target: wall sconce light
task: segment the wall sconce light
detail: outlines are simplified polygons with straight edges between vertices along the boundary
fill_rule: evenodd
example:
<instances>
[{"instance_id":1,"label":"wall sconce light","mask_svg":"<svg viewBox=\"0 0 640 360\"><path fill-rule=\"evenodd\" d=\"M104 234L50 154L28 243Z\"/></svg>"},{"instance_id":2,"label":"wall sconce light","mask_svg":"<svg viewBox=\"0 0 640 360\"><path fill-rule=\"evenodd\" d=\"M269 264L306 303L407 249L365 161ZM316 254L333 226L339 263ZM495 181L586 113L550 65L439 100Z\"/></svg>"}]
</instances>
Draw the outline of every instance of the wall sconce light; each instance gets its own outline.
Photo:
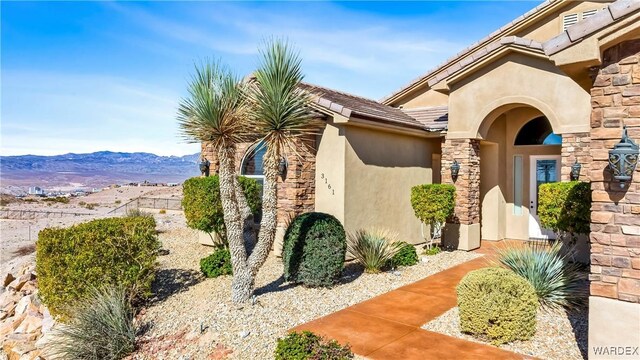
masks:
<instances>
[{"instance_id":1,"label":"wall sconce light","mask_svg":"<svg viewBox=\"0 0 640 360\"><path fill-rule=\"evenodd\" d=\"M459 172L460 168L460 164L455 159L451 166L450 171L451 169L451 173L452 179L455 181L457 179Z\"/></svg>"},{"instance_id":2,"label":"wall sconce light","mask_svg":"<svg viewBox=\"0 0 640 360\"><path fill-rule=\"evenodd\" d=\"M581 165L576 159L574 163L571 167L570 177L572 181L575 181L579 179L581 169Z\"/></svg>"},{"instance_id":3,"label":"wall sconce light","mask_svg":"<svg viewBox=\"0 0 640 360\"><path fill-rule=\"evenodd\" d=\"M635 170L638 160L638 156L640 152L639 147L633 140L628 137L626 126L623 129L621 141L615 145L613 149L609 151L609 166L614 178L620 182L620 187L625 188L625 183L630 181Z\"/></svg>"},{"instance_id":4,"label":"wall sconce light","mask_svg":"<svg viewBox=\"0 0 640 360\"><path fill-rule=\"evenodd\" d=\"M278 172L280 176L284 177L288 166L287 160L283 157L282 157L278 165Z\"/></svg>"},{"instance_id":5,"label":"wall sconce light","mask_svg":"<svg viewBox=\"0 0 640 360\"><path fill-rule=\"evenodd\" d=\"M201 175L207 177L209 176L210 167L210 163L203 155L199 164L199 168L201 172Z\"/></svg>"}]
</instances>

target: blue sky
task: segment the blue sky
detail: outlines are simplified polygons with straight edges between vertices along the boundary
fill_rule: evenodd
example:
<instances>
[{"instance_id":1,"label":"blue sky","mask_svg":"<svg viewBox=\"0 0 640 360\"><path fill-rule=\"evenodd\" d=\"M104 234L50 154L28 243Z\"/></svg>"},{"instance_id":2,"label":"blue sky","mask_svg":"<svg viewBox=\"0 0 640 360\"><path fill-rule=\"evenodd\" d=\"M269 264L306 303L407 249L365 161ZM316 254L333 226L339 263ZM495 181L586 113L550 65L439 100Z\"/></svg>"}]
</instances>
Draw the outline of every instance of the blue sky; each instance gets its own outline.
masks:
<instances>
[{"instance_id":1,"label":"blue sky","mask_svg":"<svg viewBox=\"0 0 640 360\"><path fill-rule=\"evenodd\" d=\"M103 150L122 151L142 151L165 155L181 155L198 152L199 145L185 143L179 136L175 118L176 106L185 89L194 64L205 58L219 58L240 75L251 72L257 64L257 49L264 39L273 36L288 38L301 52L307 81L378 100L442 62L453 54L537 5L538 1L498 2L116 2L2 2L1 8L1 101L0 148L2 155L79 153Z\"/></svg>"}]
</instances>

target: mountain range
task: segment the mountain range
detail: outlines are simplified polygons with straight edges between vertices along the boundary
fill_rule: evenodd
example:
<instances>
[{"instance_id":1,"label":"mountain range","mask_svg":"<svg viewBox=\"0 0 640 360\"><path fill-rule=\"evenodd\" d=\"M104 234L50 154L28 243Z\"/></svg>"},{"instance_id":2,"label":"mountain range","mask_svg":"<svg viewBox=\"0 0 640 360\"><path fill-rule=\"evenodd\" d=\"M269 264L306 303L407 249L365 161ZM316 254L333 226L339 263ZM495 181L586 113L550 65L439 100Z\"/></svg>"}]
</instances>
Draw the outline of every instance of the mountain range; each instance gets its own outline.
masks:
<instances>
[{"instance_id":1,"label":"mountain range","mask_svg":"<svg viewBox=\"0 0 640 360\"><path fill-rule=\"evenodd\" d=\"M23 190L32 186L38 186L46 189L61 190L102 187L113 184L148 181L164 183L169 182L181 182L190 177L199 175L198 165L199 159L199 153L182 156L159 156L154 154L141 152L130 153L122 152L101 151L92 153L80 154L70 153L62 155L49 156L31 155L9 156L0 156L0 181L3 191L15 193L19 189Z\"/></svg>"}]
</instances>

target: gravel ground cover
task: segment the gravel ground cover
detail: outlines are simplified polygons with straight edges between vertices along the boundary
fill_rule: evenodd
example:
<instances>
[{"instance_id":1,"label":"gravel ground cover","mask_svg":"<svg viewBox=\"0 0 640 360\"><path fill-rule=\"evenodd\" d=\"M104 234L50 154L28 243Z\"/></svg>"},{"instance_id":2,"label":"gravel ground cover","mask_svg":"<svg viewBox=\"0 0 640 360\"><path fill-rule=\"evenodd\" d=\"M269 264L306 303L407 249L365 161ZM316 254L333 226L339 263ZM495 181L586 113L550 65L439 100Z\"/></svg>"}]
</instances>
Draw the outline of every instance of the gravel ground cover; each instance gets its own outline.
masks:
<instances>
[{"instance_id":1,"label":"gravel ground cover","mask_svg":"<svg viewBox=\"0 0 640 360\"><path fill-rule=\"evenodd\" d=\"M140 323L149 328L141 339L147 345L133 357L137 359L157 358L174 359L219 359L227 357L234 359L272 359L277 337L283 337L288 329L413 282L479 256L475 253L459 252L443 252L434 256L426 257L427 261L411 267L374 275L366 274L356 265L348 264L344 271L340 284L330 289L312 289L284 283L282 277L283 267L280 258L270 257L258 275L256 283L257 293L253 304L238 307L230 301L230 291L231 277L227 276L214 279L203 279L199 271L199 260L210 252L210 248L198 245L196 232L182 227L176 219L157 217L162 231L160 235L165 254L159 258L160 268L155 286L156 295L140 317Z\"/></svg>"},{"instance_id":2,"label":"gravel ground cover","mask_svg":"<svg viewBox=\"0 0 640 360\"><path fill-rule=\"evenodd\" d=\"M503 349L542 359L557 360L586 359L587 343L588 309L585 307L568 313L562 309L552 310L540 310L537 315L537 326L536 333L530 341L517 341L499 346ZM432 321L422 326L423 329L475 342L486 343L470 335L459 332L459 314L457 306Z\"/></svg>"}]
</instances>

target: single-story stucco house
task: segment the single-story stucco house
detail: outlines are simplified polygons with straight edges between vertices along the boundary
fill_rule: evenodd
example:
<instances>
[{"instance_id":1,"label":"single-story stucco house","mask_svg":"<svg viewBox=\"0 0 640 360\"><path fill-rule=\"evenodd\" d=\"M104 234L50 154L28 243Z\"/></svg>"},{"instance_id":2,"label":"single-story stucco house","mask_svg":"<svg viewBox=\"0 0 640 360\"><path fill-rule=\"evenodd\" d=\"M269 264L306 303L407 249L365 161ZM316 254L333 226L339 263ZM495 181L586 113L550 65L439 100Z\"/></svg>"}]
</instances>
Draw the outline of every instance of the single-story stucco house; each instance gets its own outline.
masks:
<instances>
[{"instance_id":1,"label":"single-story stucco house","mask_svg":"<svg viewBox=\"0 0 640 360\"><path fill-rule=\"evenodd\" d=\"M591 264L590 284L589 355L595 359L598 347L640 347L640 168L626 185L614 180L608 168L608 151L620 141L625 125L630 139L640 143L640 0L620 0L612 2L574 1L546 1L380 101L372 100L315 85L303 85L317 95L313 108L326 124L320 135L311 140L315 153L288 157L279 188L279 235L281 239L287 218L306 211L322 211L338 217L347 231L385 227L398 233L400 239L414 243L423 242L428 232L414 216L410 203L410 187L427 183L448 183L456 185L456 224L447 226L444 239L467 251L479 247L481 241L544 238L554 235L540 226L536 215L538 186L543 182L570 181L571 166L581 164L579 179L591 183L593 200L590 237L582 244ZM246 144L237 151L238 174L261 178L260 153L253 144ZM203 153L215 167L215 155L203 144ZM451 167L455 160L460 166L458 177L452 180Z\"/></svg>"}]
</instances>

